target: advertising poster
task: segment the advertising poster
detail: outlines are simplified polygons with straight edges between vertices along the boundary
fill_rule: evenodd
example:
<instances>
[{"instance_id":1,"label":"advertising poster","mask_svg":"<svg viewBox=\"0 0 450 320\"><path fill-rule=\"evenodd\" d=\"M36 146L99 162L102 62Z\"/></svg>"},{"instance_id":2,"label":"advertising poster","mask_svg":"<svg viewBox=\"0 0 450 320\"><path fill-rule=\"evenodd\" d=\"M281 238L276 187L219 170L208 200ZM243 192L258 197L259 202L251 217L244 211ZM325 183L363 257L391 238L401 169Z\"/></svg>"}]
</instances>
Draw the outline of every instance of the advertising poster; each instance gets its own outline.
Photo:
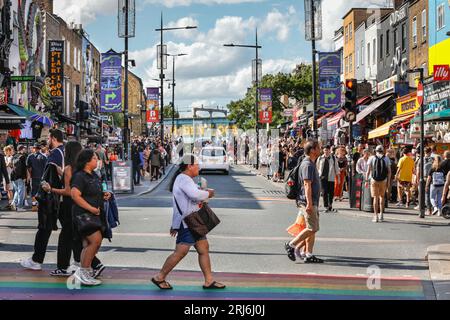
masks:
<instances>
[{"instance_id":1,"label":"advertising poster","mask_svg":"<svg viewBox=\"0 0 450 320\"><path fill-rule=\"evenodd\" d=\"M113 113L122 112L122 68L121 64L122 60L121 54L113 52L108 52L101 55L101 102L100 112L107 113Z\"/></svg>"},{"instance_id":2,"label":"advertising poster","mask_svg":"<svg viewBox=\"0 0 450 320\"><path fill-rule=\"evenodd\" d=\"M340 78L341 72L341 58L339 53L332 52L330 53L319 53L319 80L320 102L319 112L325 113L328 112L337 112L341 110L340 106L341 102L341 82Z\"/></svg>"},{"instance_id":3,"label":"advertising poster","mask_svg":"<svg viewBox=\"0 0 450 320\"><path fill-rule=\"evenodd\" d=\"M259 91L259 123L265 124L268 123L270 124L272 121L272 89L264 88L260 88Z\"/></svg>"},{"instance_id":4,"label":"advertising poster","mask_svg":"<svg viewBox=\"0 0 450 320\"><path fill-rule=\"evenodd\" d=\"M159 88L147 88L147 123L152 123L159 122Z\"/></svg>"},{"instance_id":5,"label":"advertising poster","mask_svg":"<svg viewBox=\"0 0 450 320\"><path fill-rule=\"evenodd\" d=\"M112 164L112 188L114 193L130 193L134 191L133 183L132 178L132 161L113 161Z\"/></svg>"},{"instance_id":6,"label":"advertising poster","mask_svg":"<svg viewBox=\"0 0 450 320\"><path fill-rule=\"evenodd\" d=\"M50 91L50 95L53 102L62 104L64 97L64 41L54 40L50 40L48 46L48 79Z\"/></svg>"}]
</instances>

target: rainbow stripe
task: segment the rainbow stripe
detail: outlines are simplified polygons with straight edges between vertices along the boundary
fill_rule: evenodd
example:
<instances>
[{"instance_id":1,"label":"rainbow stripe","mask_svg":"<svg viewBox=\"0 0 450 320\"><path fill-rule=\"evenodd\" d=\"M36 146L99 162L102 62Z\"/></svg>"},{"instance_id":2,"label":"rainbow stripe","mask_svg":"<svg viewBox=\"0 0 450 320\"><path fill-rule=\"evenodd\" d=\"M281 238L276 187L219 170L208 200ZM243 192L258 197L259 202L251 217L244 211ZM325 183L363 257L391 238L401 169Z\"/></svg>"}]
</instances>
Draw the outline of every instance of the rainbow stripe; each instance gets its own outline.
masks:
<instances>
[{"instance_id":1,"label":"rainbow stripe","mask_svg":"<svg viewBox=\"0 0 450 320\"><path fill-rule=\"evenodd\" d=\"M381 290L369 290L366 285L367 277L302 275L223 273L214 274L217 279L227 285L226 290L214 291L206 291L202 289L203 281L201 272L181 271L174 271L167 279L175 289L168 291L160 290L150 282L151 277L155 274L156 270L140 269L108 268L103 275L103 285L96 287L84 287L80 290L75 289L69 290L66 283L67 279L50 277L47 271L28 271L20 269L12 269L2 268L0 272L0 299L55 300L161 300L169 299L182 300L269 300L331 300L344 299L365 300L369 299L384 300L420 300L425 298L422 282L419 278L381 278Z\"/></svg>"}]
</instances>

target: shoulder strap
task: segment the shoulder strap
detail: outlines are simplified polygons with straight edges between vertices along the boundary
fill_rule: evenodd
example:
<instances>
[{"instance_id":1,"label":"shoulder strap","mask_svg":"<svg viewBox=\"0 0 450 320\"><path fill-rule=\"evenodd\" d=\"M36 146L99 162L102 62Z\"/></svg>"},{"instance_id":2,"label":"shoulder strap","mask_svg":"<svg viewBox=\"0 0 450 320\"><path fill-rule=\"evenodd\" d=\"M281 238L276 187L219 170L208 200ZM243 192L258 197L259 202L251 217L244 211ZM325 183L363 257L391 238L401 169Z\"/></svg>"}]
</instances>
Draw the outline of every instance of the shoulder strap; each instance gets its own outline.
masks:
<instances>
[{"instance_id":1,"label":"shoulder strap","mask_svg":"<svg viewBox=\"0 0 450 320\"><path fill-rule=\"evenodd\" d=\"M65 163L64 154L59 147L55 149L57 149L61 154L62 158L62 169L63 171L65 167Z\"/></svg>"},{"instance_id":2,"label":"shoulder strap","mask_svg":"<svg viewBox=\"0 0 450 320\"><path fill-rule=\"evenodd\" d=\"M175 196L174 195L174 200L178 210L181 216L182 214L183 216L182 211L179 206Z\"/></svg>"}]
</instances>

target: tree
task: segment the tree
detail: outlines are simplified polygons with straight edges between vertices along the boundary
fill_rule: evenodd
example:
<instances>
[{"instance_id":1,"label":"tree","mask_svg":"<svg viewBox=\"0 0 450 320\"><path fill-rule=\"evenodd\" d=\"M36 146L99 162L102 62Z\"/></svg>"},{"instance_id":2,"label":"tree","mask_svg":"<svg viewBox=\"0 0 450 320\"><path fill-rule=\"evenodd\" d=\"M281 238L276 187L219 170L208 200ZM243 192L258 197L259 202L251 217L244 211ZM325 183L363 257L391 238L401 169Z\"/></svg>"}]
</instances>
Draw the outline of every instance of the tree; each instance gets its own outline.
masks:
<instances>
[{"instance_id":1,"label":"tree","mask_svg":"<svg viewBox=\"0 0 450 320\"><path fill-rule=\"evenodd\" d=\"M260 84L260 88L271 88L273 92L272 103L272 126L275 127L286 121L282 113L288 106L282 104L281 99L283 95L300 100L312 101L312 65L301 64L296 66L292 73L288 74L284 73L270 74L263 76ZM237 101L233 101L227 106L230 111L229 119L236 122L238 127L245 130L255 127L255 122L256 88L254 85L247 93L243 99Z\"/></svg>"},{"instance_id":2,"label":"tree","mask_svg":"<svg viewBox=\"0 0 450 320\"><path fill-rule=\"evenodd\" d=\"M172 115L174 111L172 104L171 104L164 107L164 118L167 119L172 118ZM180 118L179 112L175 112L174 118Z\"/></svg>"}]
</instances>

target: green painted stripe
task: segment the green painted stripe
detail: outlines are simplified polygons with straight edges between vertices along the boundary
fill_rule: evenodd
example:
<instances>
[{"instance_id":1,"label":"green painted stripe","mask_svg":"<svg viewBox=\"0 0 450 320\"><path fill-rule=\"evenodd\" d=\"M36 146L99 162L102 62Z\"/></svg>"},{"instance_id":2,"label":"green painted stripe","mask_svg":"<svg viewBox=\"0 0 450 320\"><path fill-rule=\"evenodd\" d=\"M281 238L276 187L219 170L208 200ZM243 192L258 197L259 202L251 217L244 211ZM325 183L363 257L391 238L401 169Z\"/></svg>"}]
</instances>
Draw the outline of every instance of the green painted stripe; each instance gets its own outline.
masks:
<instances>
[{"instance_id":1,"label":"green painted stripe","mask_svg":"<svg viewBox=\"0 0 450 320\"><path fill-rule=\"evenodd\" d=\"M423 297L424 295L422 291L396 291L374 290L338 290L315 288L288 288L266 287L228 287L226 292L243 293L257 293L261 292L266 293L288 293L305 294L310 293L328 295L355 295L374 296L387 296L410 297ZM20 282L2 282L0 284L0 288L16 288L39 289L67 289L66 283L34 283ZM93 290L97 291L108 290L127 290L131 291L138 290L159 290L151 284L141 285L113 284L104 283L101 287L92 288L87 286L85 290ZM204 291L200 286L188 286L176 285L177 289L184 291Z\"/></svg>"}]
</instances>

